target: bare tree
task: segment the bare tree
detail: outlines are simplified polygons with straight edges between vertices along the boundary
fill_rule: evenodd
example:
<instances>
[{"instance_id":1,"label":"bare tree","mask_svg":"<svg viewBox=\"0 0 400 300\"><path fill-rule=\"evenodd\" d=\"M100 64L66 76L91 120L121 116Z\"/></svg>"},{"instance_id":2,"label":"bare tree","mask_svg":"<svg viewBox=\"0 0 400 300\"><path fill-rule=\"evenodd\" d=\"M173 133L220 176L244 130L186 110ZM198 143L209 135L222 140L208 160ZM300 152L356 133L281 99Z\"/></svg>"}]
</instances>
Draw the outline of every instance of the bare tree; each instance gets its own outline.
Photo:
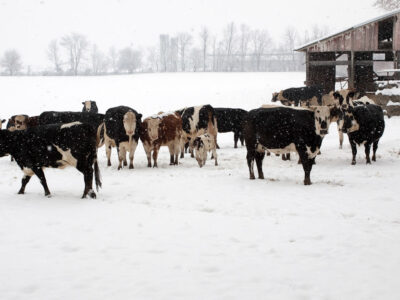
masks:
<instances>
[{"instance_id":1,"label":"bare tree","mask_svg":"<svg viewBox=\"0 0 400 300\"><path fill-rule=\"evenodd\" d=\"M193 72L197 72L200 68L202 64L202 50L198 48L193 48L190 52L190 59L191 65Z\"/></svg>"},{"instance_id":2,"label":"bare tree","mask_svg":"<svg viewBox=\"0 0 400 300\"><path fill-rule=\"evenodd\" d=\"M271 39L268 32L265 30L259 31L261 30L254 30L252 35L253 53L254 58L255 62L255 69L256 71L260 71L261 62L262 58L266 51L267 46L271 44L272 40Z\"/></svg>"},{"instance_id":3,"label":"bare tree","mask_svg":"<svg viewBox=\"0 0 400 300\"><path fill-rule=\"evenodd\" d=\"M55 39L49 43L49 45L47 51L47 56L48 58L52 63L54 67L55 72L59 74L60 73L62 73L61 63L62 65L62 63L60 59L59 48L58 41Z\"/></svg>"},{"instance_id":4,"label":"bare tree","mask_svg":"<svg viewBox=\"0 0 400 300\"><path fill-rule=\"evenodd\" d=\"M168 70L168 60L170 45L169 40L170 42L169 35L162 34L161 36L160 34L160 48L159 46L160 53L160 57L161 71L163 72L167 72Z\"/></svg>"},{"instance_id":5,"label":"bare tree","mask_svg":"<svg viewBox=\"0 0 400 300\"><path fill-rule=\"evenodd\" d=\"M175 37L170 39L170 46L168 58L169 62L168 61L169 67L169 71L176 72L178 71L178 69L179 43L178 38Z\"/></svg>"},{"instance_id":6,"label":"bare tree","mask_svg":"<svg viewBox=\"0 0 400 300\"><path fill-rule=\"evenodd\" d=\"M72 33L63 37L62 36L61 45L68 51L70 59L70 68L74 75L78 75L79 66L87 48L89 43L88 42L87 38L83 35L76 33Z\"/></svg>"},{"instance_id":7,"label":"bare tree","mask_svg":"<svg viewBox=\"0 0 400 300\"><path fill-rule=\"evenodd\" d=\"M181 65L181 71L185 71L186 69L185 59L187 58L185 56L187 48L190 45L192 41L192 37L189 33L185 32L182 32L177 35L179 46L179 50Z\"/></svg>"},{"instance_id":8,"label":"bare tree","mask_svg":"<svg viewBox=\"0 0 400 300\"><path fill-rule=\"evenodd\" d=\"M242 72L245 71L245 62L247 54L249 42L250 42L250 30L248 26L244 24L243 23L240 27L240 47L239 51L240 59L240 69Z\"/></svg>"},{"instance_id":9,"label":"bare tree","mask_svg":"<svg viewBox=\"0 0 400 300\"><path fill-rule=\"evenodd\" d=\"M206 66L207 62L207 52L209 36L209 32L207 28L205 27L203 27L200 33L200 36L202 44L203 60L203 72L205 72L207 68Z\"/></svg>"},{"instance_id":10,"label":"bare tree","mask_svg":"<svg viewBox=\"0 0 400 300\"><path fill-rule=\"evenodd\" d=\"M284 36L285 43L285 47L290 54L291 52L292 62L290 67L292 71L296 69L295 62L295 55L294 51L297 35L296 29L294 27L290 26L286 28Z\"/></svg>"},{"instance_id":11,"label":"bare tree","mask_svg":"<svg viewBox=\"0 0 400 300\"><path fill-rule=\"evenodd\" d=\"M117 67L118 55L116 50L115 47L111 47L109 50L110 65L112 69L112 72L115 73L117 72Z\"/></svg>"},{"instance_id":12,"label":"bare tree","mask_svg":"<svg viewBox=\"0 0 400 300\"><path fill-rule=\"evenodd\" d=\"M133 50L132 48L128 47L121 50L120 53L118 62L118 66L119 70L123 71L127 71L128 73L132 73L142 66L142 52L138 50Z\"/></svg>"},{"instance_id":13,"label":"bare tree","mask_svg":"<svg viewBox=\"0 0 400 300\"><path fill-rule=\"evenodd\" d=\"M234 22L230 22L226 27L224 31L225 54L226 58L226 66L225 70L230 71L232 71L234 66L234 57L233 57L235 46L236 30L236 26Z\"/></svg>"},{"instance_id":14,"label":"bare tree","mask_svg":"<svg viewBox=\"0 0 400 300\"><path fill-rule=\"evenodd\" d=\"M376 0L373 5L376 7L383 9L387 11L391 11L400 8L400 0Z\"/></svg>"},{"instance_id":15,"label":"bare tree","mask_svg":"<svg viewBox=\"0 0 400 300\"><path fill-rule=\"evenodd\" d=\"M21 69L22 67L21 58L19 54L15 49L12 49L5 52L3 57L1 61L1 65L6 71L10 76L16 75Z\"/></svg>"},{"instance_id":16,"label":"bare tree","mask_svg":"<svg viewBox=\"0 0 400 300\"><path fill-rule=\"evenodd\" d=\"M157 47L149 47L147 51L147 61L149 65L150 70L153 72L159 72L159 66L160 58L159 53L160 53L158 49L155 48Z\"/></svg>"},{"instance_id":17,"label":"bare tree","mask_svg":"<svg viewBox=\"0 0 400 300\"><path fill-rule=\"evenodd\" d=\"M92 73L97 75L98 74L106 73L109 64L106 56L99 50L97 45L95 43L92 47L91 55L92 69Z\"/></svg>"}]
</instances>

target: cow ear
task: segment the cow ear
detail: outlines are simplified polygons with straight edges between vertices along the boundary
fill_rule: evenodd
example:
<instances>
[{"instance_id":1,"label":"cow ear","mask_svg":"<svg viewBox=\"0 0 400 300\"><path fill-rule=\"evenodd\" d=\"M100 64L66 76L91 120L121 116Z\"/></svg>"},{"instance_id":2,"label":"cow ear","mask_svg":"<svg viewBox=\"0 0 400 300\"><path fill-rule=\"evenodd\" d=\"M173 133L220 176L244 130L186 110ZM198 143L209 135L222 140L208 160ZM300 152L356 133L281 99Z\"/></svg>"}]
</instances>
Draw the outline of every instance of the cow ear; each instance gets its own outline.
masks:
<instances>
[{"instance_id":1,"label":"cow ear","mask_svg":"<svg viewBox=\"0 0 400 300\"><path fill-rule=\"evenodd\" d=\"M1 123L5 123L6 121L4 118L2 121L1 119Z\"/></svg>"},{"instance_id":2,"label":"cow ear","mask_svg":"<svg viewBox=\"0 0 400 300\"><path fill-rule=\"evenodd\" d=\"M349 98L354 98L355 94L355 92L354 91L350 91L347 96Z\"/></svg>"},{"instance_id":3,"label":"cow ear","mask_svg":"<svg viewBox=\"0 0 400 300\"><path fill-rule=\"evenodd\" d=\"M85 102L82 102L83 105L85 105Z\"/></svg>"},{"instance_id":4,"label":"cow ear","mask_svg":"<svg viewBox=\"0 0 400 300\"><path fill-rule=\"evenodd\" d=\"M142 118L142 114L138 114L137 116L140 120Z\"/></svg>"},{"instance_id":5,"label":"cow ear","mask_svg":"<svg viewBox=\"0 0 400 300\"><path fill-rule=\"evenodd\" d=\"M340 97L340 95L337 91L333 93L333 97L336 99L339 99Z\"/></svg>"}]
</instances>

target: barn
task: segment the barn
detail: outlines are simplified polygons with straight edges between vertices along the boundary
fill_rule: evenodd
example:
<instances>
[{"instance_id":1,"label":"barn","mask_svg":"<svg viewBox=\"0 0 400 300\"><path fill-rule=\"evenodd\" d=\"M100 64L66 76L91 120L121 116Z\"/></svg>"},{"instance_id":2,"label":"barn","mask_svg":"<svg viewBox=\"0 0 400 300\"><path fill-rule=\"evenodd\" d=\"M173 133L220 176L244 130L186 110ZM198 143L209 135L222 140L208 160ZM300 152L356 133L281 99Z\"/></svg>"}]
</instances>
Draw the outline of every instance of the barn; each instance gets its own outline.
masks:
<instances>
[{"instance_id":1,"label":"barn","mask_svg":"<svg viewBox=\"0 0 400 300\"><path fill-rule=\"evenodd\" d=\"M398 79L398 72L387 72L386 76L377 73L377 67L383 62L391 62L389 69L397 70L400 69L400 9L357 25L342 31L311 42L304 45L294 51L304 52L306 59L306 85L321 85L328 92L335 89L335 83L339 80L345 80L350 88L354 88L361 92L375 92L377 87L375 83L377 80L388 79ZM346 71L346 76L339 76L337 71L340 67Z\"/></svg>"}]
</instances>

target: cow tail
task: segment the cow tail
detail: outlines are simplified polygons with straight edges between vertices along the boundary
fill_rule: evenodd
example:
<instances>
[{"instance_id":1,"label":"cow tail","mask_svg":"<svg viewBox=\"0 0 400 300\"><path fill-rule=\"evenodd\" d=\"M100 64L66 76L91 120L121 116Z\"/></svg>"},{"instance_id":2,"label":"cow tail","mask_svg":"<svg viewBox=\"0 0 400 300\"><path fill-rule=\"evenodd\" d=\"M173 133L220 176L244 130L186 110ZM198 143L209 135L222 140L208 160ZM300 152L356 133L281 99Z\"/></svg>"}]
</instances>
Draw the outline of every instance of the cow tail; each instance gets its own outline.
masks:
<instances>
[{"instance_id":1,"label":"cow tail","mask_svg":"<svg viewBox=\"0 0 400 300\"><path fill-rule=\"evenodd\" d=\"M101 189L102 185L101 179L100 172L97 159L97 154L96 157L94 161L94 165L95 179L96 189L98 192L99 188L100 187Z\"/></svg>"}]
</instances>

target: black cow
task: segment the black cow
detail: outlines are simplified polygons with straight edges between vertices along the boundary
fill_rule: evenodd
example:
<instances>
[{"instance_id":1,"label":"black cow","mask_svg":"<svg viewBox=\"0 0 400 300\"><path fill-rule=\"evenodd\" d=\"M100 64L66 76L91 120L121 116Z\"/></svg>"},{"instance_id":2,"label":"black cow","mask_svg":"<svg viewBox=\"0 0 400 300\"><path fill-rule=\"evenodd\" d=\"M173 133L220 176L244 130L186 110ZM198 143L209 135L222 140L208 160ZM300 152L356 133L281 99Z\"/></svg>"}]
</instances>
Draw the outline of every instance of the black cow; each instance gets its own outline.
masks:
<instances>
[{"instance_id":1,"label":"black cow","mask_svg":"<svg viewBox=\"0 0 400 300\"><path fill-rule=\"evenodd\" d=\"M352 149L353 158L352 159L352 165L356 164L357 145L365 144L366 164L371 164L370 155L370 149L373 144L373 153L372 160L376 162L376 153L379 141L384 132L385 126L383 110L379 105L369 104L368 105L350 106L344 112L343 132L348 134L349 141Z\"/></svg>"},{"instance_id":2,"label":"black cow","mask_svg":"<svg viewBox=\"0 0 400 300\"><path fill-rule=\"evenodd\" d=\"M182 159L184 156L184 146L188 141L191 154L191 157L194 157L194 148L193 143L196 137L208 132L210 134L214 137L216 143L218 130L217 127L217 121L216 114L214 108L210 105L203 105L201 106L189 107L175 112L180 114L182 118L183 140L182 146L181 157Z\"/></svg>"},{"instance_id":3,"label":"black cow","mask_svg":"<svg viewBox=\"0 0 400 300\"><path fill-rule=\"evenodd\" d=\"M259 178L263 179L262 163L265 155L265 150L271 152L280 154L294 152L298 152L305 174L304 185L311 185L310 174L315 158L319 151L323 138L328 132L330 121L330 109L327 107L315 107L312 109L298 109L286 107L273 107L271 108L261 108L250 111L247 118L244 129L247 152L247 159L250 175L250 179L255 179L254 172L254 158L256 161Z\"/></svg>"},{"instance_id":4,"label":"black cow","mask_svg":"<svg viewBox=\"0 0 400 300\"><path fill-rule=\"evenodd\" d=\"M100 138L100 133L103 134L102 128L102 124L104 121L104 114L91 113L85 112L56 111L46 111L41 114L38 121L39 125L58 124L63 124L75 122L87 123L94 127L98 132L98 147L102 146L104 142L104 138L102 135Z\"/></svg>"},{"instance_id":5,"label":"black cow","mask_svg":"<svg viewBox=\"0 0 400 300\"><path fill-rule=\"evenodd\" d=\"M46 197L50 195L43 169L47 167L54 168L63 168L67 166L73 166L83 173L84 177L85 186L82 198L84 198L88 195L92 198L96 198L96 195L92 188L93 172L95 176L96 188L101 187L100 173L97 162L96 132L92 126L77 122L68 124L56 124L33 127L26 130L16 131L0 130L0 156L11 154L25 175L22 180L22 184L18 194L24 194L26 185L30 180L33 175L38 176L43 187Z\"/></svg>"},{"instance_id":6,"label":"black cow","mask_svg":"<svg viewBox=\"0 0 400 300\"><path fill-rule=\"evenodd\" d=\"M271 101L273 102L280 101L284 105L291 106L289 105L299 106L300 102L305 102L308 104L315 97L317 101L318 105L322 105L322 97L324 93L324 88L317 86L304 86L306 87L292 88L282 90L278 93L273 93L273 97Z\"/></svg>"},{"instance_id":7,"label":"black cow","mask_svg":"<svg viewBox=\"0 0 400 300\"><path fill-rule=\"evenodd\" d=\"M105 139L106 153L108 160L108 166L111 166L111 151L112 147L117 147L119 162L118 170L122 169L122 161L124 166L127 166L126 156L126 152L129 152L130 163L129 168L134 169L133 165L134 153L136 149L140 135L141 121L142 114L137 113L134 109L126 106L118 106L107 110L105 116Z\"/></svg>"},{"instance_id":8,"label":"black cow","mask_svg":"<svg viewBox=\"0 0 400 300\"><path fill-rule=\"evenodd\" d=\"M234 148L237 148L237 143L240 138L242 146L244 145L243 124L248 113L248 112L242 109L228 108L214 108L217 119L218 125L218 133L234 132Z\"/></svg>"},{"instance_id":9,"label":"black cow","mask_svg":"<svg viewBox=\"0 0 400 300\"><path fill-rule=\"evenodd\" d=\"M83 112L98 113L98 108L96 102L97 101L89 101L91 100L82 102L83 106L84 104L82 111Z\"/></svg>"}]
</instances>

